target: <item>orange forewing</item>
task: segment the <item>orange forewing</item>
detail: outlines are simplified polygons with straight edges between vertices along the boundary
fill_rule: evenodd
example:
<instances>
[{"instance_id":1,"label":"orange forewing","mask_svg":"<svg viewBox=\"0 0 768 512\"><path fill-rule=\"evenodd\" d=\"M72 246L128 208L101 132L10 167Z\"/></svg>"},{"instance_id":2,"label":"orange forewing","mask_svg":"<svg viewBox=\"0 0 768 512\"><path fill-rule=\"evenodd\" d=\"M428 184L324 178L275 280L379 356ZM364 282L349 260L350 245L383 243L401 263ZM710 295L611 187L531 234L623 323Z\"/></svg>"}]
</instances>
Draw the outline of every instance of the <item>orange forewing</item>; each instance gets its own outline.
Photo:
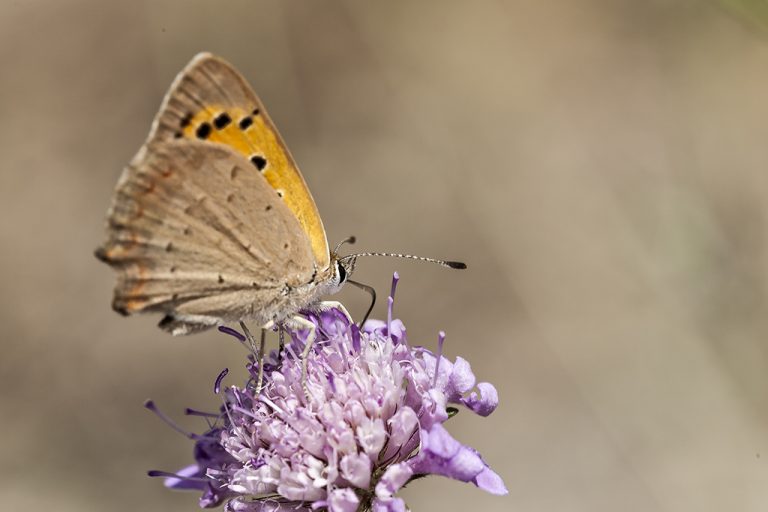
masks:
<instances>
[{"instance_id":1,"label":"orange forewing","mask_svg":"<svg viewBox=\"0 0 768 512\"><path fill-rule=\"evenodd\" d=\"M234 149L252 162L255 170L261 172L268 182L282 197L288 207L294 214L308 236L315 259L321 270L329 265L329 252L325 231L315 203L294 161L282 143L277 131L265 112L261 109L250 111L235 107L226 108L216 105L210 105L194 114L191 118L185 119L181 134L185 137L202 139L227 145Z\"/></svg>"}]
</instances>

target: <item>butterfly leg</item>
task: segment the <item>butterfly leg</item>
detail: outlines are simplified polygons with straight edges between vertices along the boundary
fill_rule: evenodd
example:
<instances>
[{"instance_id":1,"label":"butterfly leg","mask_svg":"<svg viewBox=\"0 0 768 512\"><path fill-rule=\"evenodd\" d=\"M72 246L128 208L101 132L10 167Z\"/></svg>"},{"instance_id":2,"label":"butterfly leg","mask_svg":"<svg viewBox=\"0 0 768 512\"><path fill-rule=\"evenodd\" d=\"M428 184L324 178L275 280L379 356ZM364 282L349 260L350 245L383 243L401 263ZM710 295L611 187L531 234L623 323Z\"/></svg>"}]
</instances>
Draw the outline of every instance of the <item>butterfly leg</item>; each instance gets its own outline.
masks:
<instances>
[{"instance_id":1,"label":"butterfly leg","mask_svg":"<svg viewBox=\"0 0 768 512\"><path fill-rule=\"evenodd\" d=\"M264 371L265 349L266 333L266 329L261 329L261 334L259 352L259 369L257 387L257 395L260 394L262 388L263 382Z\"/></svg>"},{"instance_id":2,"label":"butterfly leg","mask_svg":"<svg viewBox=\"0 0 768 512\"><path fill-rule=\"evenodd\" d=\"M260 343L258 351L256 350L255 341L252 334L243 321L240 321L240 326L245 334L252 351L256 354L258 360L259 370L257 381L256 393L259 394L261 390L263 382L263 367L265 355L266 328L262 327L261 332Z\"/></svg>"},{"instance_id":3,"label":"butterfly leg","mask_svg":"<svg viewBox=\"0 0 768 512\"><path fill-rule=\"evenodd\" d=\"M306 318L297 314L287 319L284 325L294 330L308 329L309 331L305 340L305 345L301 356L302 362L302 385L305 396L309 402L311 396L307 385L308 365L308 356L317 337L316 328L315 324Z\"/></svg>"}]
</instances>

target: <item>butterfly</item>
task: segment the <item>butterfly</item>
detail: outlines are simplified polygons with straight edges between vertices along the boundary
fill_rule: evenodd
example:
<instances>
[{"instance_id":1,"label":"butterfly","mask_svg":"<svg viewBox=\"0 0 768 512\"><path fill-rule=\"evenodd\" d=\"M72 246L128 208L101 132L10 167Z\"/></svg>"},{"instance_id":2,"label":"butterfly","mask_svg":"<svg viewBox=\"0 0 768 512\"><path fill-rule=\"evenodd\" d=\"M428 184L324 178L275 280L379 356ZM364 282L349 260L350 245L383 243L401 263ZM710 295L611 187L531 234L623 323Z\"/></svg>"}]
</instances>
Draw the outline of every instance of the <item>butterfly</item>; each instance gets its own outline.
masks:
<instances>
[{"instance_id":1,"label":"butterfly","mask_svg":"<svg viewBox=\"0 0 768 512\"><path fill-rule=\"evenodd\" d=\"M151 312L164 314L158 326L176 336L193 333L247 318L264 327L292 325L302 328L313 326L298 311L336 307L347 313L338 302L321 301L320 297L338 292L353 273L358 256L387 255L432 261L453 268L465 268L461 263L385 253L363 253L340 257L330 249L319 212L300 171L257 95L232 65L208 52L196 55L173 82L153 123L147 140L120 176L107 217L107 238L95 255L118 272L112 307L123 315Z\"/></svg>"}]
</instances>

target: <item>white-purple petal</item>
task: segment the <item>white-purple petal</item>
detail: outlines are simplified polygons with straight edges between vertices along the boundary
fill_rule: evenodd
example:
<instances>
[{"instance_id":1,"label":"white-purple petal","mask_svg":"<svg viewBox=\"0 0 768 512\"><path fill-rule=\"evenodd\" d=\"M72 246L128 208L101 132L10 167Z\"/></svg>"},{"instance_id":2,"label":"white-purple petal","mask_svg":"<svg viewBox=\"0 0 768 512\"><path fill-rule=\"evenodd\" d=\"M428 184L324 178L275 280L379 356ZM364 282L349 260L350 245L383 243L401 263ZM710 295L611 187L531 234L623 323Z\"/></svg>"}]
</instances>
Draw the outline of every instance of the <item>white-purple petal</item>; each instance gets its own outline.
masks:
<instances>
[{"instance_id":1,"label":"white-purple petal","mask_svg":"<svg viewBox=\"0 0 768 512\"><path fill-rule=\"evenodd\" d=\"M382 476L375 488L375 493L378 498L383 499L392 497L402 486L406 484L413 474L413 470L409 467L407 463L399 463L388 467Z\"/></svg>"},{"instance_id":2,"label":"white-purple petal","mask_svg":"<svg viewBox=\"0 0 768 512\"><path fill-rule=\"evenodd\" d=\"M174 473L179 476L171 476L164 478L164 487L180 490L203 490L208 483L198 480L205 475L197 464L193 464L183 468Z\"/></svg>"},{"instance_id":3,"label":"white-purple petal","mask_svg":"<svg viewBox=\"0 0 768 512\"><path fill-rule=\"evenodd\" d=\"M456 361L453 366L450 374L446 393L451 401L454 396L460 396L471 390L475 385L476 380L469 363L461 357L457 357Z\"/></svg>"},{"instance_id":4,"label":"white-purple petal","mask_svg":"<svg viewBox=\"0 0 768 512\"><path fill-rule=\"evenodd\" d=\"M461 402L468 408L477 414L484 417L490 415L496 408L499 402L497 389L492 384L485 382L480 382L477 386L479 393L472 392L469 397L462 399Z\"/></svg>"},{"instance_id":5,"label":"white-purple petal","mask_svg":"<svg viewBox=\"0 0 768 512\"><path fill-rule=\"evenodd\" d=\"M376 457L386 441L386 433L383 421L379 418L373 419L367 418L356 428L356 434L358 442L363 451L371 457L372 459Z\"/></svg>"},{"instance_id":6,"label":"white-purple petal","mask_svg":"<svg viewBox=\"0 0 768 512\"><path fill-rule=\"evenodd\" d=\"M500 476L490 469L487 465L475 478L472 482L479 488L494 495L506 495L508 492Z\"/></svg>"},{"instance_id":7,"label":"white-purple petal","mask_svg":"<svg viewBox=\"0 0 768 512\"><path fill-rule=\"evenodd\" d=\"M370 457L362 454L348 454L341 458L340 464L341 476L357 487L363 489L368 489L370 484L372 467L372 463Z\"/></svg>"},{"instance_id":8,"label":"white-purple petal","mask_svg":"<svg viewBox=\"0 0 768 512\"><path fill-rule=\"evenodd\" d=\"M437 474L465 482L471 482L482 489L495 494L502 494L507 492L500 477L490 469L475 450L458 442L440 425L435 425L430 432L422 430L422 444L420 452L413 458L406 462L415 474Z\"/></svg>"},{"instance_id":9,"label":"white-purple petal","mask_svg":"<svg viewBox=\"0 0 768 512\"><path fill-rule=\"evenodd\" d=\"M340 489L335 489L329 493L328 500L328 512L356 512L359 504L359 498L353 490L348 488L338 488Z\"/></svg>"},{"instance_id":10,"label":"white-purple petal","mask_svg":"<svg viewBox=\"0 0 768 512\"><path fill-rule=\"evenodd\" d=\"M388 338L387 322L385 321L374 319L368 319L362 328L362 332L366 334L373 335L384 338ZM396 344L402 343L406 338L406 328L400 319L393 319L391 325L391 335Z\"/></svg>"},{"instance_id":11,"label":"white-purple petal","mask_svg":"<svg viewBox=\"0 0 768 512\"><path fill-rule=\"evenodd\" d=\"M400 498L375 498L372 504L372 512L405 512L408 510L406 506L404 501Z\"/></svg>"},{"instance_id":12,"label":"white-purple petal","mask_svg":"<svg viewBox=\"0 0 768 512\"><path fill-rule=\"evenodd\" d=\"M302 501L313 501L325 498L325 490L313 486L313 480L307 472L299 470L293 471L287 465L280 474L280 482L277 487L277 492L282 496L289 500Z\"/></svg>"},{"instance_id":13,"label":"white-purple petal","mask_svg":"<svg viewBox=\"0 0 768 512\"><path fill-rule=\"evenodd\" d=\"M419 420L413 409L407 406L404 406L394 414L388 421L390 432L390 443L395 447L401 447L412 438L419 425Z\"/></svg>"},{"instance_id":14,"label":"white-purple petal","mask_svg":"<svg viewBox=\"0 0 768 512\"><path fill-rule=\"evenodd\" d=\"M421 427L428 430L432 428L434 424L441 424L448 419L447 406L447 401L445 395L441 390L432 388L421 396L421 407L419 411L419 416Z\"/></svg>"},{"instance_id":15,"label":"white-purple petal","mask_svg":"<svg viewBox=\"0 0 768 512\"><path fill-rule=\"evenodd\" d=\"M304 507L301 503L293 502L284 502L273 500L247 501L239 499L233 499L228 502L223 510L226 512L310 512L310 507Z\"/></svg>"},{"instance_id":16,"label":"white-purple petal","mask_svg":"<svg viewBox=\"0 0 768 512\"><path fill-rule=\"evenodd\" d=\"M442 425L438 424L433 426L431 430L421 430L422 453L427 453L445 459L449 459L457 454L461 447L461 443L454 439Z\"/></svg>"}]
</instances>

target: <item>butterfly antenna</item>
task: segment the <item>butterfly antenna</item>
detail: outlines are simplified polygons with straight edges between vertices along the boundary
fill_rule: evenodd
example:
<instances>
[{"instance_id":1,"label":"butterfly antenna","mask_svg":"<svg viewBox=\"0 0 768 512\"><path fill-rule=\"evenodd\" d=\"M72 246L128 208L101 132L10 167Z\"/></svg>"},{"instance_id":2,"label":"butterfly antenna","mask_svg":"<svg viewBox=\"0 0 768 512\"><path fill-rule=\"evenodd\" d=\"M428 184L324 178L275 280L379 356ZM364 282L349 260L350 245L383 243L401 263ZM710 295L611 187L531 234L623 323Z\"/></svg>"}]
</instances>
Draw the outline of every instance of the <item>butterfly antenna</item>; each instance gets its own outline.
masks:
<instances>
[{"instance_id":1,"label":"butterfly antenna","mask_svg":"<svg viewBox=\"0 0 768 512\"><path fill-rule=\"evenodd\" d=\"M347 255L339 259L342 261L350 260L354 262L358 257L371 256L380 256L401 258L433 263L449 268L456 269L465 269L467 268L466 264L462 262L436 259L406 254L379 252L367 252L355 254Z\"/></svg>"},{"instance_id":2,"label":"butterfly antenna","mask_svg":"<svg viewBox=\"0 0 768 512\"><path fill-rule=\"evenodd\" d=\"M340 247L347 243L352 244L356 243L356 237L353 235L344 239L336 245L336 246L333 252L335 254L337 254Z\"/></svg>"}]
</instances>

